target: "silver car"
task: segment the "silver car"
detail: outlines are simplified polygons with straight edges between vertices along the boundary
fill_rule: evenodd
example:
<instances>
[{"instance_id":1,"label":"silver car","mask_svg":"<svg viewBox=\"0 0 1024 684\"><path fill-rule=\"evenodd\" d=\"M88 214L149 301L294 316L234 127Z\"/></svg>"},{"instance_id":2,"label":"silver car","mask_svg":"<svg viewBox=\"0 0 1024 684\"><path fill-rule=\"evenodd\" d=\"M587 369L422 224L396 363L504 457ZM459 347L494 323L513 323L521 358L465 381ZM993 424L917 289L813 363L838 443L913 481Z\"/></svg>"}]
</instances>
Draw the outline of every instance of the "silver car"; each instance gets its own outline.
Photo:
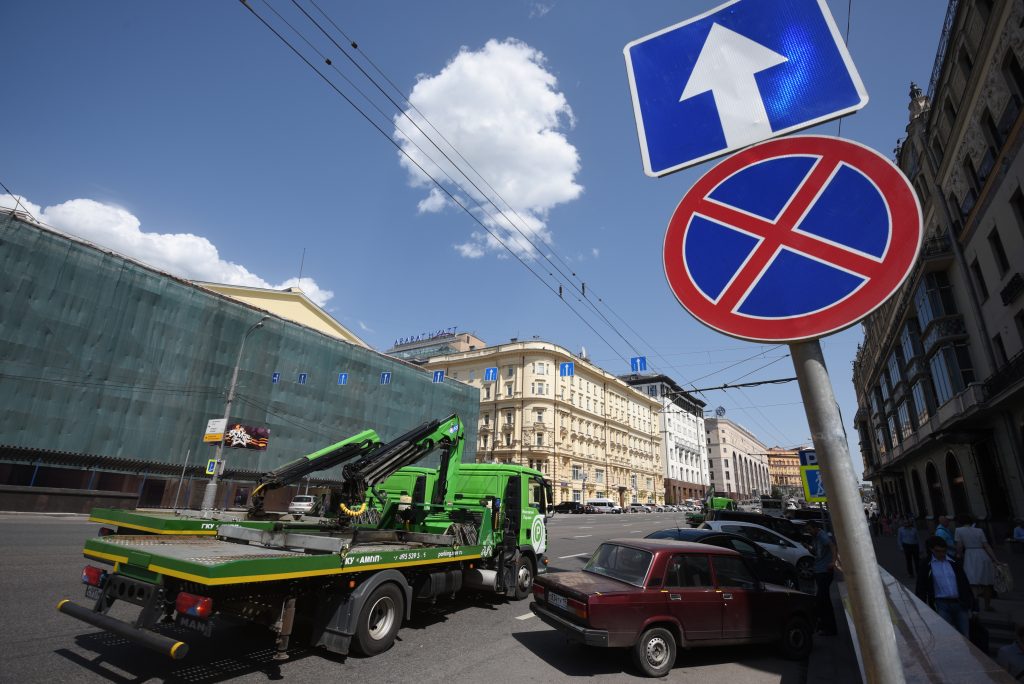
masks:
<instances>
[{"instance_id":1,"label":"silver car","mask_svg":"<svg viewBox=\"0 0 1024 684\"><path fill-rule=\"evenodd\" d=\"M288 513L299 515L311 512L315 501L315 497L311 495L298 495L293 498L288 507Z\"/></svg>"}]
</instances>

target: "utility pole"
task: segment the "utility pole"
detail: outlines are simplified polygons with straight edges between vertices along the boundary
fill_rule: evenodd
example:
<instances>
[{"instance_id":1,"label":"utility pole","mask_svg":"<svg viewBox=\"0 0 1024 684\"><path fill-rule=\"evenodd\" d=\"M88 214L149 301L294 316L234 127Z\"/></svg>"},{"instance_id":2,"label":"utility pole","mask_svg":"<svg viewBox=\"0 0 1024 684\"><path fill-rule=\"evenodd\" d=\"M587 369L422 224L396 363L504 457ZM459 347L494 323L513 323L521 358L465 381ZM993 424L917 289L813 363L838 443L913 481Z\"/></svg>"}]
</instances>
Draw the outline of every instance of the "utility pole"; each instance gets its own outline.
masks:
<instances>
[{"instance_id":1,"label":"utility pole","mask_svg":"<svg viewBox=\"0 0 1024 684\"><path fill-rule=\"evenodd\" d=\"M202 505L202 510L205 515L214 509L218 486L219 474L223 470L222 452L227 435L228 423L235 392L241 359L247 338L264 324L271 317L263 316L258 322L248 328L242 338L233 371L226 402L224 417L224 433L221 440L218 444L214 458L218 462L211 479L206 485Z\"/></svg>"}]
</instances>

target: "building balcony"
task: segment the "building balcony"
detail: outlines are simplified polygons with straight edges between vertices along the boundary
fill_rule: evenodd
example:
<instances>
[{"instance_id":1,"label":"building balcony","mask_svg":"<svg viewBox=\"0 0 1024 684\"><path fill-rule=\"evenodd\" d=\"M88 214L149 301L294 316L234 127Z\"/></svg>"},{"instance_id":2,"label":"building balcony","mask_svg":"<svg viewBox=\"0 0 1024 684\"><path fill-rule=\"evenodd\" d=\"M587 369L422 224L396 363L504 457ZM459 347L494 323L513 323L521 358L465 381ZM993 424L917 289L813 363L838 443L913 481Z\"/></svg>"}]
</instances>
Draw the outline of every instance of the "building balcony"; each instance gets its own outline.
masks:
<instances>
[{"instance_id":1,"label":"building balcony","mask_svg":"<svg viewBox=\"0 0 1024 684\"><path fill-rule=\"evenodd\" d=\"M515 423L502 423L502 431L508 433L513 432L515 427Z\"/></svg>"},{"instance_id":2,"label":"building balcony","mask_svg":"<svg viewBox=\"0 0 1024 684\"><path fill-rule=\"evenodd\" d=\"M1009 388L1019 384L1024 380L1024 351L1013 357L1006 366L999 369L984 381L984 385L987 397L994 397L1002 393Z\"/></svg>"},{"instance_id":3,"label":"building balcony","mask_svg":"<svg viewBox=\"0 0 1024 684\"><path fill-rule=\"evenodd\" d=\"M922 266L927 271L944 269L952 263L953 257L953 253L949 239L947 235L942 235L928 238L923 244L920 253Z\"/></svg>"},{"instance_id":4,"label":"building balcony","mask_svg":"<svg viewBox=\"0 0 1024 684\"><path fill-rule=\"evenodd\" d=\"M948 316L932 319L922 337L922 343L926 354L930 354L936 347L946 342L966 340L967 334L963 316L958 314Z\"/></svg>"}]
</instances>

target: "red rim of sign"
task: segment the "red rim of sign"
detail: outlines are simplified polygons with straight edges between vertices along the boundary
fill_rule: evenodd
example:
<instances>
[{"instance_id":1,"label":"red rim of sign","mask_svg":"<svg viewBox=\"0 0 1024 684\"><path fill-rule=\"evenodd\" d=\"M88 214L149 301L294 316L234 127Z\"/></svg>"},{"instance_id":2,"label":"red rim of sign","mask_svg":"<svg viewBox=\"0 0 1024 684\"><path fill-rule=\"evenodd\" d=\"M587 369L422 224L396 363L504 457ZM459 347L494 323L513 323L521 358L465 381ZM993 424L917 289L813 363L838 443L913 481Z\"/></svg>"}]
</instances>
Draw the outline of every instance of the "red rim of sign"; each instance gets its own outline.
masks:
<instances>
[{"instance_id":1,"label":"red rim of sign","mask_svg":"<svg viewBox=\"0 0 1024 684\"><path fill-rule=\"evenodd\" d=\"M793 342L818 338L841 330L864 318L888 299L906 279L916 259L923 238L920 203L908 179L893 163L872 149L855 142L828 136L797 136L773 140L752 146L724 160L699 179L681 200L669 223L664 242L664 266L669 285L681 305L698 320L719 332L743 339L762 342ZM840 164L856 169L875 185L889 210L889 242L880 260L804 233L791 232ZM817 311L784 318L762 318L736 312L744 294L750 290L782 245L866 277L866 282L849 295ZM695 214L760 235L762 239L716 302L709 299L695 284L686 268L683 250L686 233ZM814 165L775 222L706 199L722 182L755 163L788 156L817 157Z\"/></svg>"}]
</instances>

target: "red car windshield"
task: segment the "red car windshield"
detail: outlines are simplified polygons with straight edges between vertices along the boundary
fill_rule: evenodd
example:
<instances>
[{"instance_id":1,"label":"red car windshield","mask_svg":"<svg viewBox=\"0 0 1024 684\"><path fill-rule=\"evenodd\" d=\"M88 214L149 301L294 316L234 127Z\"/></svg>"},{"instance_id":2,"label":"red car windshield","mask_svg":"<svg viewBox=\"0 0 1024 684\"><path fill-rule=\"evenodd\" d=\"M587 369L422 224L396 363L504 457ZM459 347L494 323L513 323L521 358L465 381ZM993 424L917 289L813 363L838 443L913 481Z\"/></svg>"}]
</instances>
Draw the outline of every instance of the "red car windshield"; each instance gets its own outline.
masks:
<instances>
[{"instance_id":1,"label":"red car windshield","mask_svg":"<svg viewBox=\"0 0 1024 684\"><path fill-rule=\"evenodd\" d=\"M647 575L653 556L650 552L625 546L605 543L601 545L583 569L585 571L622 581L638 586L642 586Z\"/></svg>"}]
</instances>

